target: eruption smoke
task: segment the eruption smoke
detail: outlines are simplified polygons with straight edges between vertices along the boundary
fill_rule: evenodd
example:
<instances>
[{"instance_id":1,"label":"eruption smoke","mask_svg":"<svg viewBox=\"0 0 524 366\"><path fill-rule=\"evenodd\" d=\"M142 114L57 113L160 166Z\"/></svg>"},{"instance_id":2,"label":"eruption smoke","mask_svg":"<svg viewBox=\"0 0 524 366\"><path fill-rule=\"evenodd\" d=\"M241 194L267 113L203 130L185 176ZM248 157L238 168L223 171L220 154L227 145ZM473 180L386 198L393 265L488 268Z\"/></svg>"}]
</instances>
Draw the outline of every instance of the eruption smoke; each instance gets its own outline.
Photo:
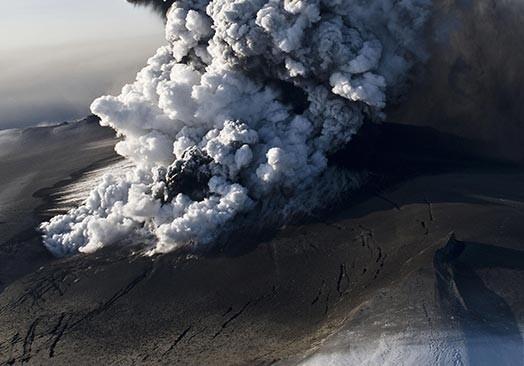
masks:
<instances>
[{"instance_id":1,"label":"eruption smoke","mask_svg":"<svg viewBox=\"0 0 524 366\"><path fill-rule=\"evenodd\" d=\"M164 15L165 15L171 6L175 1L176 0L126 0L130 3L135 5L139 5L150 6L156 11Z\"/></svg>"},{"instance_id":2,"label":"eruption smoke","mask_svg":"<svg viewBox=\"0 0 524 366\"><path fill-rule=\"evenodd\" d=\"M117 152L135 164L134 171L123 176L106 176L82 206L42 224L45 245L57 256L94 251L133 233L154 238L150 253L166 252L188 244L206 245L240 220L263 220L266 216L279 220L327 204L342 192L358 185L359 176L328 167L328 156L346 145L366 119L381 120L386 102L398 100L410 82L410 69L427 59L423 38L431 7L431 0L212 0L176 1L168 12L166 27L167 46L161 47L139 74L135 83L125 86L119 96L103 96L92 103L92 112L101 117L101 125L113 127L124 139L116 145Z\"/></svg>"},{"instance_id":3,"label":"eruption smoke","mask_svg":"<svg viewBox=\"0 0 524 366\"><path fill-rule=\"evenodd\" d=\"M524 104L520 102L524 96L524 51L521 46L524 42L524 2L517 0L479 0L475 1L448 0L434 2L432 21L438 37L430 46L431 56L422 76L416 79L404 102L388 111L388 120L426 126L483 143L483 147L477 152L490 158L505 159L524 164Z\"/></svg>"}]
</instances>

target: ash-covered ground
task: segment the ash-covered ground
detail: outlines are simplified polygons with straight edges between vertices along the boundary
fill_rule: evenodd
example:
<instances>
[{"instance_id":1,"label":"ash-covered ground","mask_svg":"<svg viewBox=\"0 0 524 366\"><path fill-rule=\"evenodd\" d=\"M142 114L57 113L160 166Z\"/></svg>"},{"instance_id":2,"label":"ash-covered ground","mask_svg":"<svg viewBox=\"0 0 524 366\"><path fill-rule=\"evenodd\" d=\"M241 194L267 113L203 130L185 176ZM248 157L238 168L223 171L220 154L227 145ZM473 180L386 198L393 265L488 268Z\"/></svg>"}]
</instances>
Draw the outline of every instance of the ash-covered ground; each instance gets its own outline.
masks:
<instances>
[{"instance_id":1,"label":"ash-covered ground","mask_svg":"<svg viewBox=\"0 0 524 366\"><path fill-rule=\"evenodd\" d=\"M39 174L40 179L21 179L17 188L4 183L23 202L29 222L18 221L11 211L3 211L2 233L19 233L1 242L2 290L0 297L0 353L3 364L58 365L103 363L109 365L394 365L401 363L412 365L522 365L523 284L524 232L521 224L524 211L524 174L515 166L466 156L455 148L465 142L424 128L390 124L371 126L362 135L362 146L372 143L383 146L368 163L376 177L371 184L329 214L273 231L254 230L233 235L226 244L214 253L177 252L151 257L140 255L140 243L122 242L91 255L57 259L46 253L34 229L34 222L69 209L68 197L85 197L91 188L82 177L109 169L128 169L109 147L117 141L93 122L40 128L9 135L35 144L42 135L55 137L55 151L44 151L23 161ZM57 152L69 147L78 160L68 159L50 169L42 162L58 160ZM386 144L381 139L396 134L420 137L414 143ZM16 159L7 157L2 164L16 164ZM98 133L85 134L87 128ZM55 178L45 177L51 171Z\"/></svg>"}]
</instances>

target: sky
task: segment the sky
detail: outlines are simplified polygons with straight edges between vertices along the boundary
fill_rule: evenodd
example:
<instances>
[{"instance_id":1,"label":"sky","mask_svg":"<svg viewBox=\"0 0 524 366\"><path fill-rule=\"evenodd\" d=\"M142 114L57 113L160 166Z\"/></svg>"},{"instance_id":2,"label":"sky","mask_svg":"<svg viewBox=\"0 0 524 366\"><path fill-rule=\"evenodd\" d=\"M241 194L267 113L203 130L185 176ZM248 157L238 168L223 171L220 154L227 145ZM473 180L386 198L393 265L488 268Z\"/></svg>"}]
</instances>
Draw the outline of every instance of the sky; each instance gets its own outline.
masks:
<instances>
[{"instance_id":1,"label":"sky","mask_svg":"<svg viewBox=\"0 0 524 366\"><path fill-rule=\"evenodd\" d=\"M82 118L89 113L89 106L92 100L103 94L117 94L124 84L133 81L136 74L160 45L165 44L163 20L148 8L132 6L124 0L0 0L0 129L23 127L34 125L55 123Z\"/></svg>"}]
</instances>

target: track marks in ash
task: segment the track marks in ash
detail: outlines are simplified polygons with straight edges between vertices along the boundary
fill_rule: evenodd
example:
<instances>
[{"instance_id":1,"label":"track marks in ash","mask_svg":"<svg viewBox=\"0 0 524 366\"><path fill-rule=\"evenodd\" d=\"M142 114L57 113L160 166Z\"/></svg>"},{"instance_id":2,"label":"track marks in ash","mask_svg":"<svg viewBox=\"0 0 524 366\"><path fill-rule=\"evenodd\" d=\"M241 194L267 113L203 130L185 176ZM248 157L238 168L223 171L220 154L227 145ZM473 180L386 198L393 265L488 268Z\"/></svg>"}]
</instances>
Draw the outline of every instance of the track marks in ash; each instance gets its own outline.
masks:
<instances>
[{"instance_id":1,"label":"track marks in ash","mask_svg":"<svg viewBox=\"0 0 524 366\"><path fill-rule=\"evenodd\" d=\"M26 363L31 359L31 355L33 343L35 339L36 329L37 326L40 320L41 319L37 318L35 320L31 322L24 338L23 343L22 350L21 363L22 365Z\"/></svg>"},{"instance_id":2,"label":"track marks in ash","mask_svg":"<svg viewBox=\"0 0 524 366\"><path fill-rule=\"evenodd\" d=\"M425 231L424 235L428 236L430 233L431 226L434 221L435 221L435 217L433 212L432 203L426 198L428 197L424 197L424 201L427 207L427 220L425 219L417 219L417 220L421 225L424 231Z\"/></svg>"},{"instance_id":3,"label":"track marks in ash","mask_svg":"<svg viewBox=\"0 0 524 366\"><path fill-rule=\"evenodd\" d=\"M320 299L323 293L326 284L324 279L322 282L320 288L319 288L317 296L315 297L311 303L311 305L315 305Z\"/></svg>"},{"instance_id":4,"label":"track marks in ash","mask_svg":"<svg viewBox=\"0 0 524 366\"><path fill-rule=\"evenodd\" d=\"M148 277L152 269L151 266L145 269L142 273L129 282L126 286L122 288L107 300L72 324L71 329L86 321L90 320L95 317L103 313L109 309L113 305L128 294L137 286Z\"/></svg>"},{"instance_id":5,"label":"track marks in ash","mask_svg":"<svg viewBox=\"0 0 524 366\"><path fill-rule=\"evenodd\" d=\"M9 353L7 360L0 364L10 366L16 363L25 364L29 363L34 354L46 351L49 358L55 358L60 343L66 335L82 324L103 313L128 294L147 278L151 270L151 265L105 301L73 322L73 315L62 312L53 323L37 318L31 322L27 330L18 331L11 339L11 343L0 347ZM30 307L38 306L45 301L45 295L50 294L61 297L64 293L61 284L65 281L69 274L63 271L44 278L27 291L10 305L16 308L24 304Z\"/></svg>"},{"instance_id":6,"label":"track marks in ash","mask_svg":"<svg viewBox=\"0 0 524 366\"><path fill-rule=\"evenodd\" d=\"M68 326L68 321L64 319L66 318L66 314L62 313L59 318L57 323L53 330L51 332L52 338L52 342L49 349L49 358L53 358L55 356L56 348Z\"/></svg>"},{"instance_id":7,"label":"track marks in ash","mask_svg":"<svg viewBox=\"0 0 524 366\"><path fill-rule=\"evenodd\" d=\"M192 326L190 325L181 333L179 334L171 346L164 352L162 356L165 356L170 352L177 347L177 346L186 336L190 331L192 328Z\"/></svg>"},{"instance_id":8,"label":"track marks in ash","mask_svg":"<svg viewBox=\"0 0 524 366\"><path fill-rule=\"evenodd\" d=\"M374 259L374 261L377 266L374 274L373 279L377 279L381 271L384 266L387 255L383 250L383 249L376 239L373 229L366 227L360 223L359 226L360 232L356 238L361 242L361 246L367 248L370 254ZM366 274L369 268L364 268L361 274L362 275Z\"/></svg>"},{"instance_id":9,"label":"track marks in ash","mask_svg":"<svg viewBox=\"0 0 524 366\"><path fill-rule=\"evenodd\" d=\"M214 338L218 337L227 326L237 318L243 314L244 312L252 302L250 299L238 312L235 313L230 317L222 324L220 329L218 331L213 337Z\"/></svg>"},{"instance_id":10,"label":"track marks in ash","mask_svg":"<svg viewBox=\"0 0 524 366\"><path fill-rule=\"evenodd\" d=\"M376 195L375 196L380 199L389 204L398 211L401 211L401 206L397 203L383 194L383 193L378 192L374 194Z\"/></svg>"},{"instance_id":11,"label":"track marks in ash","mask_svg":"<svg viewBox=\"0 0 524 366\"><path fill-rule=\"evenodd\" d=\"M339 297L341 297L346 294L350 286L350 279L346 269L346 265L345 264L341 264L338 278L337 283L337 291L339 295Z\"/></svg>"},{"instance_id":12,"label":"track marks in ash","mask_svg":"<svg viewBox=\"0 0 524 366\"><path fill-rule=\"evenodd\" d=\"M41 302L45 302L45 296L49 294L54 293L58 294L59 296L63 296L64 292L61 284L65 281L69 274L65 271L62 271L57 273L47 276L38 282L16 300L14 305L19 306L27 302L27 301L31 301L31 306L35 306L40 304Z\"/></svg>"},{"instance_id":13,"label":"track marks in ash","mask_svg":"<svg viewBox=\"0 0 524 366\"><path fill-rule=\"evenodd\" d=\"M8 346L9 350L7 360L1 365L8 365L6 366L14 365L16 361L14 357L14 350L17 344L22 340L20 337L19 333L16 333L11 339ZM3 344L0 346L4 346Z\"/></svg>"}]
</instances>

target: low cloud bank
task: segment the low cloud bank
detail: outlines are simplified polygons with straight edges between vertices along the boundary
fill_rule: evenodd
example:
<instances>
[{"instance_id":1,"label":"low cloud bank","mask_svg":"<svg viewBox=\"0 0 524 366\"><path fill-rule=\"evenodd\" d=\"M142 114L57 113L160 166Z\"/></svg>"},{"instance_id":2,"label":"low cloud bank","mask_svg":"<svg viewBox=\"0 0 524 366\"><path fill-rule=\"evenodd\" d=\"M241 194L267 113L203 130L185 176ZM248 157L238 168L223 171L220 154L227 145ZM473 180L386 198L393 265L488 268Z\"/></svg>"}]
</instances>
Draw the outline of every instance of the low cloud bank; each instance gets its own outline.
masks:
<instances>
[{"instance_id":1,"label":"low cloud bank","mask_svg":"<svg viewBox=\"0 0 524 366\"><path fill-rule=\"evenodd\" d=\"M90 114L89 104L102 93L113 92L117 93L123 84L132 80L141 67L143 60L161 44L161 36L147 36L126 39L92 42L87 41L68 45L37 47L0 52L0 66L3 70L0 74L0 129L21 128L44 123L42 122L57 123L78 119ZM128 53L130 49L134 50L126 58L122 57L123 53Z\"/></svg>"}]
</instances>

